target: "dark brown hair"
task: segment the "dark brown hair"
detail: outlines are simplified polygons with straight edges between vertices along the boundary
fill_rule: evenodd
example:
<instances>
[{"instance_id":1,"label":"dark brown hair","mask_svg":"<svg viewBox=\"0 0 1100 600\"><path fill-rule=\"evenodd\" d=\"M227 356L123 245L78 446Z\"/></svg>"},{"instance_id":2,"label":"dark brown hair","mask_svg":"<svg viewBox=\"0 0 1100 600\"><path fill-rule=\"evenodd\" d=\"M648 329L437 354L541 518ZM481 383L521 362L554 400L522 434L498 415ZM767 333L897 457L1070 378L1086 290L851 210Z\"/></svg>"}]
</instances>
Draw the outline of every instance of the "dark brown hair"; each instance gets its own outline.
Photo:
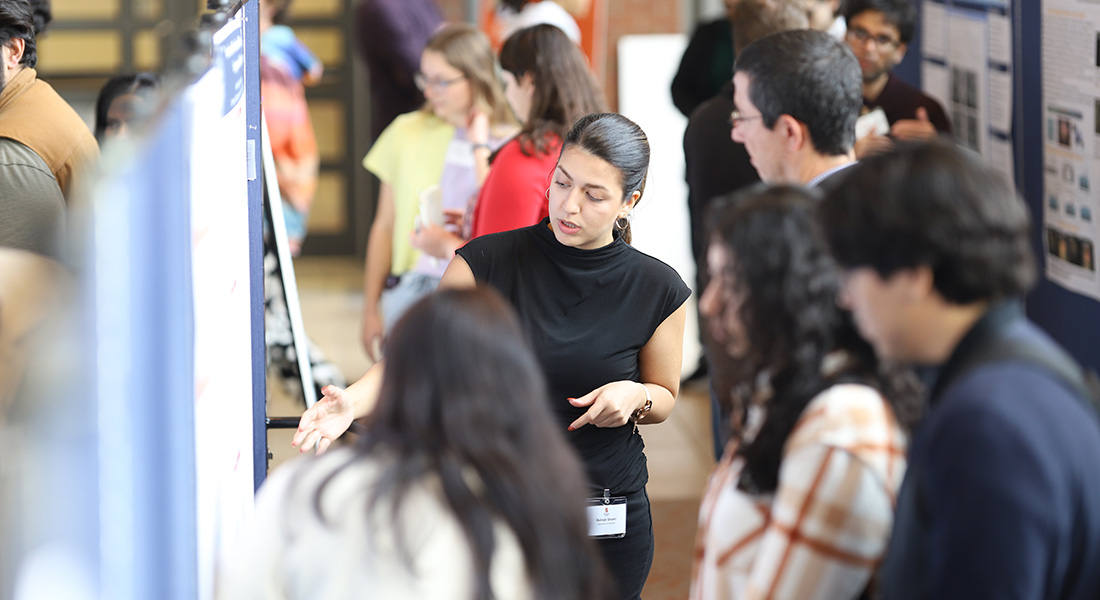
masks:
<instances>
[{"instance_id":1,"label":"dark brown hair","mask_svg":"<svg viewBox=\"0 0 1100 600\"><path fill-rule=\"evenodd\" d=\"M908 370L879 363L870 345L859 336L850 313L838 307L836 300L839 284L838 269L826 247L813 216L818 196L803 188L783 186L770 188L761 185L723 199L716 214L710 240L728 253L730 276L723 279L745 300L734 309L746 332L749 350L737 379L752 387L761 373L768 373L772 396L767 402L766 415L755 438L739 446L738 453L746 459L740 486L755 493L775 491L777 485L784 444L807 405L822 391L838 382L853 381L877 388L887 400L904 428L910 427L920 415L922 405L916 380ZM848 360L839 374L822 374L825 357L836 350L844 351ZM734 417L743 417L744 404L727 395L724 400L733 401Z\"/></svg>"},{"instance_id":2,"label":"dark brown hair","mask_svg":"<svg viewBox=\"0 0 1100 600\"><path fill-rule=\"evenodd\" d=\"M599 84L589 69L583 55L574 43L557 27L544 24L517 31L506 40L500 51L500 66L518 79L525 74L531 74L535 88L530 110L519 134L521 152L528 156L551 151L551 141L555 147L563 139L574 122L585 114L606 112L606 104ZM547 139L551 133L557 140Z\"/></svg>"},{"instance_id":3,"label":"dark brown hair","mask_svg":"<svg viewBox=\"0 0 1100 600\"><path fill-rule=\"evenodd\" d=\"M360 437L356 455L393 457L370 493L370 511L385 505L400 514L404 494L426 477L438 477L444 501L465 533L474 566L475 599L491 599L490 567L495 547L493 521L503 521L517 537L535 598L542 600L605 598L607 580L601 561L588 535L584 506L586 476L578 458L554 423L541 370L511 306L490 288L441 290L419 301L396 324L388 340L384 376L377 407L366 419L367 432ZM322 487L315 502L319 511Z\"/></svg>"},{"instance_id":4,"label":"dark brown hair","mask_svg":"<svg viewBox=\"0 0 1100 600\"><path fill-rule=\"evenodd\" d=\"M644 192L650 159L650 146L645 132L634 122L619 113L599 113L584 116L575 123L563 140L562 153L567 147L574 146L608 163L619 172L623 195L621 201L625 202L634 191L640 192L639 201ZM631 243L631 233L629 221L622 227L616 226L625 242Z\"/></svg>"}]
</instances>

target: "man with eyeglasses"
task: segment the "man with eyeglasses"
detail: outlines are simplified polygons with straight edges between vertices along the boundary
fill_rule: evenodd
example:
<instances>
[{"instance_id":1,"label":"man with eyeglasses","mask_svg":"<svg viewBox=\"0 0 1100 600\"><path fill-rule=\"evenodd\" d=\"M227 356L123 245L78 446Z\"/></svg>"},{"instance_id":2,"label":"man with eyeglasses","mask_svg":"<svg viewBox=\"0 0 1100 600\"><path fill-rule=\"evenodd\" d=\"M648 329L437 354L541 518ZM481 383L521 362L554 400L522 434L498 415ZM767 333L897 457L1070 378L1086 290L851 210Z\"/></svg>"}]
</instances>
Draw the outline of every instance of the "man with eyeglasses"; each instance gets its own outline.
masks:
<instances>
[{"instance_id":1,"label":"man with eyeglasses","mask_svg":"<svg viewBox=\"0 0 1100 600\"><path fill-rule=\"evenodd\" d=\"M707 220L710 205L718 198L758 182L760 178L743 146L731 139L729 122L734 91L733 83L728 78L721 91L696 108L690 116L683 140L692 248L697 266L696 290L705 290L707 278L705 259ZM739 54L751 43L762 37L779 32L805 28L809 25L802 0L739 0L730 16L734 48L732 54ZM704 327L700 333L706 351L705 366L711 376L712 390L726 390L733 384L723 379L733 370L723 367L723 351L711 345ZM727 415L720 414L721 406L712 392L713 440L716 460L721 458L728 438Z\"/></svg>"},{"instance_id":2,"label":"man with eyeglasses","mask_svg":"<svg viewBox=\"0 0 1100 600\"><path fill-rule=\"evenodd\" d=\"M892 148L894 140L909 141L932 139L940 133L951 134L951 126L943 108L936 100L891 74L891 70L904 59L915 26L916 10L911 0L849 0L846 12L848 28L844 38L859 62L863 80L864 117L859 128L862 135L855 145L856 155L860 157Z\"/></svg>"},{"instance_id":3,"label":"man with eyeglasses","mask_svg":"<svg viewBox=\"0 0 1100 600\"><path fill-rule=\"evenodd\" d=\"M757 40L740 54L735 65L734 86L734 110L730 117L732 140L744 144L753 165L764 182L771 184L791 184L815 187L854 162L855 125L862 103L859 65L849 48L826 33L813 30L798 30L779 33Z\"/></svg>"}]
</instances>

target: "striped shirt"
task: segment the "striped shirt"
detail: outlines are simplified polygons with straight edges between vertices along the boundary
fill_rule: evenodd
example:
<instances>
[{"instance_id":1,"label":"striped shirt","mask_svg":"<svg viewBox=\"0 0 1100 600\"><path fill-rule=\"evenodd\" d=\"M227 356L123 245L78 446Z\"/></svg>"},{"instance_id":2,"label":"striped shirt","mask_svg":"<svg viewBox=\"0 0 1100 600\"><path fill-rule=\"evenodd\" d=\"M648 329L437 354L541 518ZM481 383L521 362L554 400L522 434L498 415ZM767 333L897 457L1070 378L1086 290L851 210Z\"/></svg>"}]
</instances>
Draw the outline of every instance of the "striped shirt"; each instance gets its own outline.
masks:
<instances>
[{"instance_id":1,"label":"striped shirt","mask_svg":"<svg viewBox=\"0 0 1100 600\"><path fill-rule=\"evenodd\" d=\"M691 599L848 599L858 597L867 586L886 549L892 525L896 495L905 470L906 439L889 405L877 391L862 384L838 384L822 392L808 404L786 443L775 493L755 496L736 488L744 460L735 456L736 444L732 442L711 477L701 505L691 592Z\"/></svg>"}]
</instances>

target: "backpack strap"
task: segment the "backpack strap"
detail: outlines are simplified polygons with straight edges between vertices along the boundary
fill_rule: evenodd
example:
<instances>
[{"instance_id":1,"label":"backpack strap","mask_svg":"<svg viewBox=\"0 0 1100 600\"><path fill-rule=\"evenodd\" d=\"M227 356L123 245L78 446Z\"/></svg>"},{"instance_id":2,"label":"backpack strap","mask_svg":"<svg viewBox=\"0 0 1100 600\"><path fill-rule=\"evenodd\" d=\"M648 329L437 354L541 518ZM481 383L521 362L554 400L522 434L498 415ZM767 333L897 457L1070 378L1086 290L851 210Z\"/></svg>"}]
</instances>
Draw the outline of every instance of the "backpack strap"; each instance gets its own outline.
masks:
<instances>
[{"instance_id":1,"label":"backpack strap","mask_svg":"<svg viewBox=\"0 0 1100 600\"><path fill-rule=\"evenodd\" d=\"M1039 344L1015 338L999 338L983 345L975 352L966 357L964 363L953 370L954 376L950 379L957 379L972 370L984 364L1009 360L1018 360L1038 366L1053 375L1091 408L1094 416L1100 421L1100 379L1095 371L1083 369L1067 352L1060 347L1052 344Z\"/></svg>"}]
</instances>

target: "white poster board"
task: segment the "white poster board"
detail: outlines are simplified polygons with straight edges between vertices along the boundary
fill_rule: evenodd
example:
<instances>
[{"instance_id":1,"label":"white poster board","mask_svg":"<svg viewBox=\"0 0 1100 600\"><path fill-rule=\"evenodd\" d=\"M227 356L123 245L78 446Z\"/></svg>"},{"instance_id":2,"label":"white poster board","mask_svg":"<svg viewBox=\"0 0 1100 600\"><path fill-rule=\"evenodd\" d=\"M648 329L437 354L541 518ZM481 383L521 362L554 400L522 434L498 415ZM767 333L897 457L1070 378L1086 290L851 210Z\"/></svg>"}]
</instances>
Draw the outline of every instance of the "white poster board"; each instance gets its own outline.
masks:
<instances>
[{"instance_id":1,"label":"white poster board","mask_svg":"<svg viewBox=\"0 0 1100 600\"><path fill-rule=\"evenodd\" d=\"M1044 239L1046 243L1046 274L1049 279L1070 290L1100 300L1100 281L1097 277L1095 254L1097 241L1100 237L1100 201L1096 187L1100 164L1100 20L1100 4L1087 0L1044 0L1042 7L1043 130L1044 194Z\"/></svg>"},{"instance_id":2,"label":"white poster board","mask_svg":"<svg viewBox=\"0 0 1100 600\"><path fill-rule=\"evenodd\" d=\"M1015 167L1012 130L1014 75L1015 70L1010 12L1006 2L985 1L986 8L962 8L937 0L925 0L922 6L922 78L924 91L944 105L951 120L956 140L962 145L979 153L1011 182L1015 180Z\"/></svg>"},{"instance_id":3,"label":"white poster board","mask_svg":"<svg viewBox=\"0 0 1100 600\"><path fill-rule=\"evenodd\" d=\"M186 92L193 109L191 170L192 208L192 263L194 308L195 422L198 561L200 599L213 597L215 565L219 557L231 553L244 518L251 512L254 500L251 329L248 214L243 11L214 35L214 66Z\"/></svg>"},{"instance_id":4,"label":"white poster board","mask_svg":"<svg viewBox=\"0 0 1100 600\"><path fill-rule=\"evenodd\" d=\"M634 211L631 223L633 245L640 250L672 266L689 286L694 288L696 269L691 249L683 141L687 120L673 105L670 91L672 82L687 44L687 37L679 34L622 36L618 42L619 112L636 122L645 131L650 144L651 158L644 196ZM685 336L682 372L686 375L695 371L702 350L699 341L696 302L701 290L694 290L695 301L689 302Z\"/></svg>"}]
</instances>

